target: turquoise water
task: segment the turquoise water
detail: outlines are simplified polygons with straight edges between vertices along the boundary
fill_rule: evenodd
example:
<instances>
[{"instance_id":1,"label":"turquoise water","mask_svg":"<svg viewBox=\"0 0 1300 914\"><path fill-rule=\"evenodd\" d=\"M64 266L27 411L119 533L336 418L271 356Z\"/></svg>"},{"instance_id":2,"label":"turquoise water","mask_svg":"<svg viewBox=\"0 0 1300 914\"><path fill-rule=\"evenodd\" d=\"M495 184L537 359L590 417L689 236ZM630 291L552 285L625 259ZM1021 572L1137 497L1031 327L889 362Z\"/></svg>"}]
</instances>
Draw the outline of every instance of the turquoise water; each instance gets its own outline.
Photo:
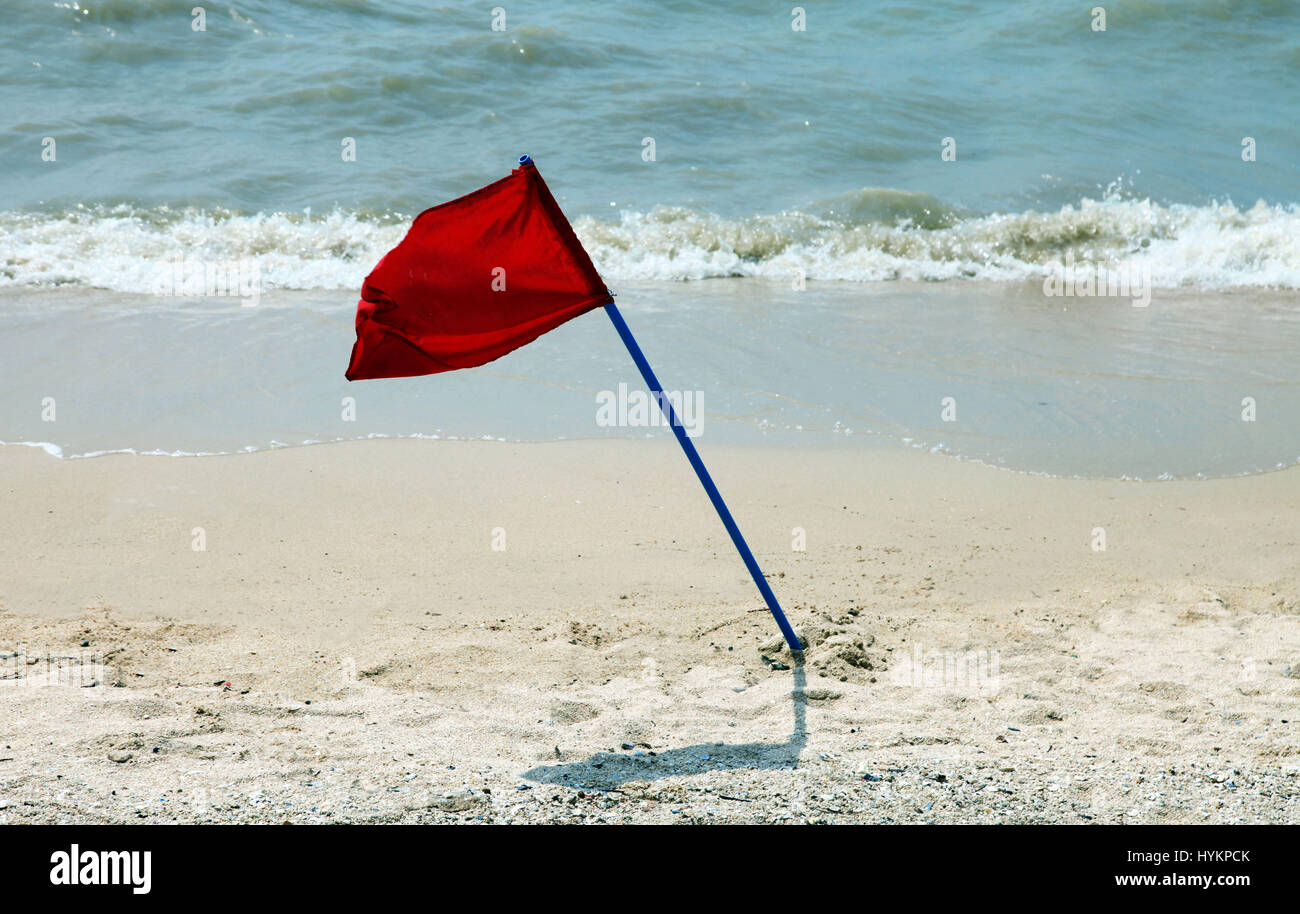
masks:
<instances>
[{"instance_id":1,"label":"turquoise water","mask_svg":"<svg viewBox=\"0 0 1300 914\"><path fill-rule=\"evenodd\" d=\"M891 442L1033 471L1091 476L1227 475L1271 469L1300 461L1300 81L1300 3L1278 0L1121 0L1106 4L1106 31L1093 31L1092 2L805 3L806 31L792 30L791 2L504 3L504 30L493 30L493 4L292 0L206 5L205 31L192 29L193 0L9 3L0 35L0 205L0 442L36 442L68 457L117 450L212 453L380 434L531 440L663 433L594 424L596 393L638 380L601 315L587 316L487 368L430 379L344 384L356 290L418 211L504 176L523 151L532 154L670 388L705 391L708 440L830 446ZM1143 277L1151 300L1047 298L1042 283L1063 260ZM157 293L178 262L256 269L259 304ZM1242 421L1245 397L1258 402L1259 421ZM958 404L955 423L939 418L944 397ZM342 420L340 403L357 397L357 419ZM59 404L57 422L42 417L47 397ZM1255 161L1242 160L1244 137L1254 139Z\"/></svg>"},{"instance_id":2,"label":"turquoise water","mask_svg":"<svg viewBox=\"0 0 1300 914\"><path fill-rule=\"evenodd\" d=\"M1192 0L1110 3L1106 33L1092 32L1089 5L1067 0L1040 2L808 3L807 31L793 32L789 5L763 2L510 2L504 32L491 31L491 4L282 0L207 5L207 31L191 31L190 0L107 0L85 4L42 2L6 4L1 95L8 208L109 203L227 207L245 212L285 209L412 210L494 179L525 150L564 188L571 215L608 216L609 203L640 210L667 203L734 217L810 206L868 186L926 192L949 206L984 212L1060 207L1123 179L1127 191L1166 203L1295 203L1300 182L1300 5L1288 0ZM60 138L58 165L41 163L39 137ZM1258 139L1259 160L1248 166L1239 157L1242 136ZM341 162L342 136L357 138L358 162ZM957 139L958 162L940 162L940 141ZM641 160L645 136L657 140L654 165Z\"/></svg>"},{"instance_id":3,"label":"turquoise water","mask_svg":"<svg viewBox=\"0 0 1300 914\"><path fill-rule=\"evenodd\" d=\"M791 4L682 2L592 4L553 0L507 4L504 32L492 30L492 4L307 0L207 5L206 32L192 31L189 0L11 3L0 40L0 239L7 247L0 283L75 282L133 291L142 283L120 261L155 255L179 225L186 244L216 255L282 255L266 282L289 288L351 288L409 214L497 178L525 151L533 154L608 278L669 279L804 272L812 279L1021 278L1069 250L1081 257L1149 256L1159 284L1300 286L1300 157L1300 5L1288 0L1121 0L1107 5L1106 32L1093 32L1090 5L1064 0L1012 3L806 3L806 32L792 30ZM1256 139L1257 161L1241 161L1242 137ZM55 138L57 161L41 161L41 140ZM943 138L955 139L957 161L940 160ZM356 162L341 160L345 136L356 141ZM655 140L655 161L642 159L647 136Z\"/></svg>"}]
</instances>

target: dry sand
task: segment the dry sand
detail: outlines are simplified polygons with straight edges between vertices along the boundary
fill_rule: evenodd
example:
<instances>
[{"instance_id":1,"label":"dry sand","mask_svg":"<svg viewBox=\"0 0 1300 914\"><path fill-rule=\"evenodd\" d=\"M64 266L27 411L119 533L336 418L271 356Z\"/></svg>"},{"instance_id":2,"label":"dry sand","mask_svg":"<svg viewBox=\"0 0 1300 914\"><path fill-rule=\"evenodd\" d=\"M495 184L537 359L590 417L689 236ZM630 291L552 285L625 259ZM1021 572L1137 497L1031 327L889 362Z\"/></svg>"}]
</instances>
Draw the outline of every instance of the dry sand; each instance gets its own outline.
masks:
<instances>
[{"instance_id":1,"label":"dry sand","mask_svg":"<svg viewBox=\"0 0 1300 914\"><path fill-rule=\"evenodd\" d=\"M1190 822L1300 822L1300 469L1226 480L1137 483L1032 477L922 453L864 449L802 452L704 447L705 456L792 620L811 643L801 663L773 643L776 629L674 442L525 444L376 440L204 459L121 456L59 461L35 449L0 449L4 502L0 528L0 794L0 820L12 822ZM792 549L793 527L806 531L806 552ZM1092 548L1100 526L1108 548Z\"/></svg>"}]
</instances>

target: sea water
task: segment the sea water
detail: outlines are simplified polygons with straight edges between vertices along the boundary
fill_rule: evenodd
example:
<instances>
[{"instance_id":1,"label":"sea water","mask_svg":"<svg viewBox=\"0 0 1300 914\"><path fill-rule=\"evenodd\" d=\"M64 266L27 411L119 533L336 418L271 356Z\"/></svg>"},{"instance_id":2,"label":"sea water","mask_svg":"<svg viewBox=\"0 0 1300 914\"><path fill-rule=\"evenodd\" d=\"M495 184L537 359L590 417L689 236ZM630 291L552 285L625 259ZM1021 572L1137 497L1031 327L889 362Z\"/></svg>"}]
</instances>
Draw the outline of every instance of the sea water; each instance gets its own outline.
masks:
<instances>
[{"instance_id":1,"label":"sea water","mask_svg":"<svg viewBox=\"0 0 1300 914\"><path fill-rule=\"evenodd\" d=\"M1028 471L1097 476L1227 475L1272 469L1300 458L1300 85L1300 4L1276 0L1105 3L1105 22L1075 2L864 4L522 2L490 6L290 0L202 6L154 0L12 4L0 35L0 442L33 442L68 457L109 451L218 453L378 435L527 440L665 434L663 428L598 422L598 397L638 380L605 317L591 313L490 366L431 378L348 384L343 380L359 283L419 210L502 177L520 153L532 153L668 388L702 394L703 440L800 446L914 446Z\"/></svg>"}]
</instances>

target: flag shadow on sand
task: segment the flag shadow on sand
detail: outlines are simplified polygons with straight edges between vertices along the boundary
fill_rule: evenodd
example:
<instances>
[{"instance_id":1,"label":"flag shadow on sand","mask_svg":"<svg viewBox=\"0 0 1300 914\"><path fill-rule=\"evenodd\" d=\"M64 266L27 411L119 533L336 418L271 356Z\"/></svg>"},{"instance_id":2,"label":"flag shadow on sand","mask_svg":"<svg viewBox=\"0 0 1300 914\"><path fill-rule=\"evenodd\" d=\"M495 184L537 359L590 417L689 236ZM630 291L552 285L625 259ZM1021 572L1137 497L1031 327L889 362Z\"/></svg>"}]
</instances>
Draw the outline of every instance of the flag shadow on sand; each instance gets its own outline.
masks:
<instances>
[{"instance_id":1,"label":"flag shadow on sand","mask_svg":"<svg viewBox=\"0 0 1300 914\"><path fill-rule=\"evenodd\" d=\"M794 719L793 731L788 741L777 743L706 743L641 754L604 752L596 754L585 760L531 768L522 776L536 782L582 789L610 790L630 781L646 781L672 776L701 774L709 771L742 769L761 770L797 768L801 753L807 741L806 716L806 679L802 655L795 655L793 687L790 694Z\"/></svg>"}]
</instances>

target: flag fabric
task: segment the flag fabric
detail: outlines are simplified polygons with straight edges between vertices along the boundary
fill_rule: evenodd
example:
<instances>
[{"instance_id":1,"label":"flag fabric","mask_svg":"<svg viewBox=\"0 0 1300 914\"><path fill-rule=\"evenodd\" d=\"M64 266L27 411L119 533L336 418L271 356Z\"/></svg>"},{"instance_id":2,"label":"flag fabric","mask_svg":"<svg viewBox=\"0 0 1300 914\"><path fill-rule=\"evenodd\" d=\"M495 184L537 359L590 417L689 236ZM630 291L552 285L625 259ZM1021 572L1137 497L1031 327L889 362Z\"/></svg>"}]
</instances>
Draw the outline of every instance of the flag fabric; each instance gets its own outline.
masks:
<instances>
[{"instance_id":1,"label":"flag fabric","mask_svg":"<svg viewBox=\"0 0 1300 914\"><path fill-rule=\"evenodd\" d=\"M612 302L611 295L533 163L528 159L506 177L469 194L420 213L398 246L385 255L364 281L356 317L356 338L346 376L350 380L424 375L480 365L503 356L574 317Z\"/></svg>"}]
</instances>

